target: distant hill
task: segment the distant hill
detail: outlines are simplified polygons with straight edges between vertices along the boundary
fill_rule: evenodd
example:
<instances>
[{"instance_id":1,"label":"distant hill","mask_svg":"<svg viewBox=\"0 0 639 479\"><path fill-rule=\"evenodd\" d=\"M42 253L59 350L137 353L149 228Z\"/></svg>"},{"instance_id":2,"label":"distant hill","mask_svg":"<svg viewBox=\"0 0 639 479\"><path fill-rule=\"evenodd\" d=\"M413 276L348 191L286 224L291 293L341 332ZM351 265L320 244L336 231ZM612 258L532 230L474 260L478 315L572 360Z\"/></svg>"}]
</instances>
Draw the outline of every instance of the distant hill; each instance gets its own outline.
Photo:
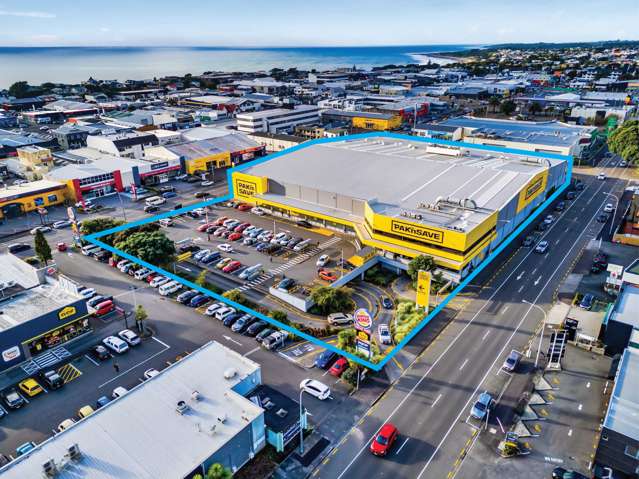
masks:
<instances>
[{"instance_id":1,"label":"distant hill","mask_svg":"<svg viewBox=\"0 0 639 479\"><path fill-rule=\"evenodd\" d=\"M536 43L510 43L487 45L483 47L454 52L441 52L447 56L465 57L478 55L499 49L510 49L515 50L519 49L528 50L536 49L543 50L556 50L570 48L611 48L634 47L639 47L639 40L611 40L607 41L583 42L551 43L540 42Z\"/></svg>"}]
</instances>

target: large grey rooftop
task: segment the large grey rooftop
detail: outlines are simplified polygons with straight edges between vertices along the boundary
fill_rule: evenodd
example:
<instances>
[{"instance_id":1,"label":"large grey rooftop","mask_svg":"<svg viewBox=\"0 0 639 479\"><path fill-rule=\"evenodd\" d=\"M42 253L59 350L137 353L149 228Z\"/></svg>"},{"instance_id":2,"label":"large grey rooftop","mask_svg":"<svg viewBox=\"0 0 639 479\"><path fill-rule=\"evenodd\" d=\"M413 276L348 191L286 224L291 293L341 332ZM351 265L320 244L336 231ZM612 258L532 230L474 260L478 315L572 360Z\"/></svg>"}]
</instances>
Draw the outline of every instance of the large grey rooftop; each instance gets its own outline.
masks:
<instances>
[{"instance_id":1,"label":"large grey rooftop","mask_svg":"<svg viewBox=\"0 0 639 479\"><path fill-rule=\"evenodd\" d=\"M314 145L283 155L247 169L247 173L270 178L281 183L305 186L323 191L347 196L367 201L376 212L390 216L401 216L407 212L421 214L423 223L470 230L495 211L506 205L536 175L561 161L541 159L533 156L511 155L464 148L446 149L425 142L384 137L369 137ZM473 200L476 205L475 209L446 207L436 211L426 206L447 198L452 202L467 199ZM457 157L444 153L461 153Z\"/></svg>"},{"instance_id":2,"label":"large grey rooftop","mask_svg":"<svg viewBox=\"0 0 639 479\"><path fill-rule=\"evenodd\" d=\"M635 440L639 440L639 402L637 399L637 391L639 391L639 350L632 348L627 348L624 352L621 360L619 366L618 374L610 401L607 413L604 422L604 427L608 428Z\"/></svg>"},{"instance_id":3,"label":"large grey rooftop","mask_svg":"<svg viewBox=\"0 0 639 479\"><path fill-rule=\"evenodd\" d=\"M51 459L60 464L70 445L77 444L82 454L79 460L73 461L56 475L56 479L164 479L184 477L249 424L264 413L262 409L231 389L251 374L259 373L259 365L216 342L210 342L133 389L117 400L110 403L83 420L39 445L33 450L0 470L3 479L43 478L42 464ZM179 400L185 400L191 408L182 415L175 410ZM199 400L192 399L193 391L198 391L201 396ZM232 377L226 378L231 367L237 373ZM217 418L226 416L223 423Z\"/></svg>"}]
</instances>

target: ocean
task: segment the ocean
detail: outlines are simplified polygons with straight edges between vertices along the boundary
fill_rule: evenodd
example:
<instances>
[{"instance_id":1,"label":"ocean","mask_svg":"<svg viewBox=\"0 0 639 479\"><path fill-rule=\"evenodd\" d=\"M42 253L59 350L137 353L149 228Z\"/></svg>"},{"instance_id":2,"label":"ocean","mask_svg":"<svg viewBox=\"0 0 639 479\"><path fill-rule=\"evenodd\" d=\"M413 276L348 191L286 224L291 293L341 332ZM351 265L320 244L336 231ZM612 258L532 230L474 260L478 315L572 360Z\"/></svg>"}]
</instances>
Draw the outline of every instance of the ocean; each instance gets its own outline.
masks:
<instances>
[{"instance_id":1,"label":"ocean","mask_svg":"<svg viewBox=\"0 0 639 479\"><path fill-rule=\"evenodd\" d=\"M91 77L104 80L150 79L166 75L200 74L206 71L266 71L276 67L286 69L295 67L306 70L314 69L321 70L344 67L368 68L390 64L428 63L430 53L459 51L475 47L474 45L414 45L410 46L350 47L291 47L269 48L211 47L0 47L0 88L8 88L12 83L23 80L35 85L45 82L78 83ZM441 64L447 60L438 60Z\"/></svg>"}]
</instances>

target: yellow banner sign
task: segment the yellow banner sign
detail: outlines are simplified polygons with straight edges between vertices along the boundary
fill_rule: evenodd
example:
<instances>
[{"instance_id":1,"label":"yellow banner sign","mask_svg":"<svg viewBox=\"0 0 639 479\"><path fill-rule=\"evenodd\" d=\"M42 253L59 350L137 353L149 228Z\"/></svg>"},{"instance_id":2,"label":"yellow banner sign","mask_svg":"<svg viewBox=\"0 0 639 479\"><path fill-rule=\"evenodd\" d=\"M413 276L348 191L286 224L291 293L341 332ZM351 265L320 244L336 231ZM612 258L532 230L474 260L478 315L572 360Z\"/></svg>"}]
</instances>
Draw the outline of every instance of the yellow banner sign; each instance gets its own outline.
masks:
<instances>
[{"instance_id":1,"label":"yellow banner sign","mask_svg":"<svg viewBox=\"0 0 639 479\"><path fill-rule=\"evenodd\" d=\"M417 290L416 299L416 303L418 307L424 307L428 311L431 282L432 276L430 272L421 270L418 273Z\"/></svg>"},{"instance_id":2,"label":"yellow banner sign","mask_svg":"<svg viewBox=\"0 0 639 479\"><path fill-rule=\"evenodd\" d=\"M425 241L440 244L444 243L444 231L437 230L394 220L391 223L391 232L404 236L413 237Z\"/></svg>"},{"instance_id":3,"label":"yellow banner sign","mask_svg":"<svg viewBox=\"0 0 639 479\"><path fill-rule=\"evenodd\" d=\"M72 306L67 306L59 311L58 314L59 319L62 320L72 316L77 313L76 312L76 308Z\"/></svg>"}]
</instances>

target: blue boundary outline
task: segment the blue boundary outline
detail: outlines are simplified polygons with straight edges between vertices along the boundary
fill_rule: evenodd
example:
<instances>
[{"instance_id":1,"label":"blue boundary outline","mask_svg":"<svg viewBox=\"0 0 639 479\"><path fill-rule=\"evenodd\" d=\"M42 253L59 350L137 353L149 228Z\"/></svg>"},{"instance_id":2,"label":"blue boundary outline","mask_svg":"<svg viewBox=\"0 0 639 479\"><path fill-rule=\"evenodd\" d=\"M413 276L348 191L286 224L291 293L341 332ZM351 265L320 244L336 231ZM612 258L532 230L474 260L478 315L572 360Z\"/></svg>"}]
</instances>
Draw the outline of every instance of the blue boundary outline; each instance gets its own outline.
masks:
<instances>
[{"instance_id":1,"label":"blue boundary outline","mask_svg":"<svg viewBox=\"0 0 639 479\"><path fill-rule=\"evenodd\" d=\"M406 135L387 132L377 132L311 140L281 151L254 160L227 170L229 194L143 219L86 236L82 238L111 252L163 275L201 293L226 303L237 309L253 315L277 327L334 352L375 371L379 371L488 265L554 201L560 196L570 184L572 179L573 157L549 153L497 147ZM237 171L242 171L275 158L306 148L313 145L362 139L371 137L382 137L479 150L567 161L568 165L565 182L548 198L520 225L512 232L440 303L399 343L376 364L352 354L276 320L221 296L177 275L130 255L99 240L99 238L134 227L154 222L160 219L175 216L197 208L227 201L233 198L234 186L232 180L232 174Z\"/></svg>"}]
</instances>

